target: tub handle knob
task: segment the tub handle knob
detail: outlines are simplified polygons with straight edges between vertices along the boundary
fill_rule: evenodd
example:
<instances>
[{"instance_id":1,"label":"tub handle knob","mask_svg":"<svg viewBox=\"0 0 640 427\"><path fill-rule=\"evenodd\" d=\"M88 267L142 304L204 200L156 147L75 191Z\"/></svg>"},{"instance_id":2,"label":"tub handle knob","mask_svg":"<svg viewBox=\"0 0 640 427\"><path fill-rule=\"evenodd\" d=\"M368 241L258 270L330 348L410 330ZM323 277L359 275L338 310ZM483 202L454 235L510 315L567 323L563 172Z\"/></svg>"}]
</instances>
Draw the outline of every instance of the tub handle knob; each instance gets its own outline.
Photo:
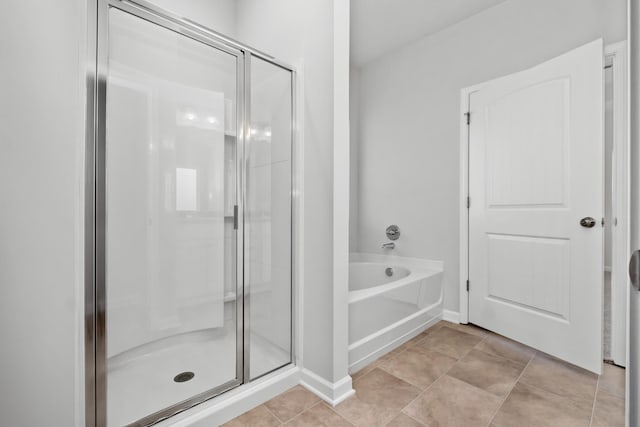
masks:
<instances>
[{"instance_id":1,"label":"tub handle knob","mask_svg":"<svg viewBox=\"0 0 640 427\"><path fill-rule=\"evenodd\" d=\"M398 226L396 225L390 225L386 230L386 236L391 240L397 240L400 236L400 231Z\"/></svg>"}]
</instances>

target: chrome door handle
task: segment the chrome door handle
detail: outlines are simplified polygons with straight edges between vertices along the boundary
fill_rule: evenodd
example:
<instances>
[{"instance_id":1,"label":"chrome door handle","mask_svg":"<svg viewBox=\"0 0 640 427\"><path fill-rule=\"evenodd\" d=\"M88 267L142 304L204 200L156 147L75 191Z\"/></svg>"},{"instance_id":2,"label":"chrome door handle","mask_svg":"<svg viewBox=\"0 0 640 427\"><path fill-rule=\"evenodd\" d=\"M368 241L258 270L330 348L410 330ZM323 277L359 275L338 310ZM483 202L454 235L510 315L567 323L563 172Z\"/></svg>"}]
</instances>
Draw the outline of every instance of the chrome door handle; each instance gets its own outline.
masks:
<instances>
[{"instance_id":1,"label":"chrome door handle","mask_svg":"<svg viewBox=\"0 0 640 427\"><path fill-rule=\"evenodd\" d=\"M635 250L632 255L629 262L629 275L631 284L636 290L640 291L640 250Z\"/></svg>"},{"instance_id":2,"label":"chrome door handle","mask_svg":"<svg viewBox=\"0 0 640 427\"><path fill-rule=\"evenodd\" d=\"M585 217L580 220L580 225L586 228L591 228L595 226L596 225L596 221L594 218L590 217Z\"/></svg>"}]
</instances>

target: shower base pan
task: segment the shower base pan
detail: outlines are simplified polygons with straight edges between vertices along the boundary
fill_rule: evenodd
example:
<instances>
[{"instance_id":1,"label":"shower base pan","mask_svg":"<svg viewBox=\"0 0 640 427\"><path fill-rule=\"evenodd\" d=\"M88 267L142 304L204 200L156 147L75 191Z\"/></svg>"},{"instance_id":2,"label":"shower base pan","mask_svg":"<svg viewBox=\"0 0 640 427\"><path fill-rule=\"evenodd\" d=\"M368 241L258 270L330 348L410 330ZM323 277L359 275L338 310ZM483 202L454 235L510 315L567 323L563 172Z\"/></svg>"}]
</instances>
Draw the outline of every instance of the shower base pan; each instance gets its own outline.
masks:
<instances>
[{"instance_id":1,"label":"shower base pan","mask_svg":"<svg viewBox=\"0 0 640 427\"><path fill-rule=\"evenodd\" d=\"M108 374L107 395L109 412L106 417L108 426L125 426L165 408L232 380L236 378L235 330L202 330L173 337L146 345L108 359ZM258 372L265 372L277 362L288 356L280 349L257 337L252 337L252 367Z\"/></svg>"}]
</instances>

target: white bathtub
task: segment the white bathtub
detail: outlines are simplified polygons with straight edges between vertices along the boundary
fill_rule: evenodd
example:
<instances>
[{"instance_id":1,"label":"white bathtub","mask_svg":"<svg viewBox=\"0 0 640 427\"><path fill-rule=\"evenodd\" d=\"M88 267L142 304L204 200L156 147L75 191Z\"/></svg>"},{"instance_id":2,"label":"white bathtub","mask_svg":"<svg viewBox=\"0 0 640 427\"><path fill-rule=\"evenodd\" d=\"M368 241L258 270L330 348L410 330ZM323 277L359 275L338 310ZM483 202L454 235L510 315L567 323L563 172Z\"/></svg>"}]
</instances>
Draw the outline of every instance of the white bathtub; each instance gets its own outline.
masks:
<instances>
[{"instance_id":1,"label":"white bathtub","mask_svg":"<svg viewBox=\"0 0 640 427\"><path fill-rule=\"evenodd\" d=\"M349 286L349 371L353 373L417 335L442 318L443 283L442 285L443 263L439 261L371 254L350 254ZM393 270L387 272L388 267Z\"/></svg>"}]
</instances>

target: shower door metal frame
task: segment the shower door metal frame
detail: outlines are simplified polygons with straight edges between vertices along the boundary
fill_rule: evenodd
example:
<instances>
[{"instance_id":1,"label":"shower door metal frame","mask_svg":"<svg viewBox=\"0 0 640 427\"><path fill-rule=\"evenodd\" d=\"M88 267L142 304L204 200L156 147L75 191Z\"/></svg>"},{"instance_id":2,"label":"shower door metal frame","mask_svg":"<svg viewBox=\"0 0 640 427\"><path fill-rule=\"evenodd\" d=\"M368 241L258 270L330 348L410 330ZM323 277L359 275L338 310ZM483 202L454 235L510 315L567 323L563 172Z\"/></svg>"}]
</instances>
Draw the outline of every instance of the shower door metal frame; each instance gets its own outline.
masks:
<instances>
[{"instance_id":1,"label":"shower door metal frame","mask_svg":"<svg viewBox=\"0 0 640 427\"><path fill-rule=\"evenodd\" d=\"M296 147L297 136L299 129L297 119L298 106L297 101L296 71L290 66L256 50L249 48L244 53L245 62L244 67L244 120L244 127L243 149L245 149L251 141L251 93L252 88L251 81L251 62L254 57L281 68L290 73L291 103L291 165L290 172L291 176L290 189L290 227L291 231L290 244L291 267L290 276L291 289L290 306L290 347L289 362L252 378L250 370L250 324L251 302L249 281L244 281L244 337L245 343L244 354L244 371L245 383L254 381L292 364L296 364L296 322L296 303L298 296L297 285L298 259L297 255L301 250L296 229L300 215L298 210L300 201L297 193L302 185L300 171L295 167L298 154ZM246 177L246 172L248 168L248 156L243 155L243 178ZM246 206L246 182L244 181L241 195L242 199L242 205ZM244 209L241 223L244 223ZM243 264L243 277L246 266Z\"/></svg>"},{"instance_id":2,"label":"shower door metal frame","mask_svg":"<svg viewBox=\"0 0 640 427\"><path fill-rule=\"evenodd\" d=\"M292 67L258 50L245 45L185 18L180 17L142 0L87 0L88 28L86 88L85 215L85 234L84 245L85 267L84 277L85 285L84 335L85 340L85 422L87 427L106 427L107 401L106 330L106 97L108 67L108 16L110 8L114 8L234 56L237 62L236 91L236 202L238 209L236 240L236 379L223 384L138 420L130 425L135 426L152 425L213 398L240 385L250 382L249 286L244 279L244 212L246 192L246 162L245 149L250 133L250 60L254 56L291 72L291 152L291 296L290 361L272 372L295 363L295 316L297 256L297 206L294 190L300 185L296 171L296 73Z\"/></svg>"}]
</instances>

